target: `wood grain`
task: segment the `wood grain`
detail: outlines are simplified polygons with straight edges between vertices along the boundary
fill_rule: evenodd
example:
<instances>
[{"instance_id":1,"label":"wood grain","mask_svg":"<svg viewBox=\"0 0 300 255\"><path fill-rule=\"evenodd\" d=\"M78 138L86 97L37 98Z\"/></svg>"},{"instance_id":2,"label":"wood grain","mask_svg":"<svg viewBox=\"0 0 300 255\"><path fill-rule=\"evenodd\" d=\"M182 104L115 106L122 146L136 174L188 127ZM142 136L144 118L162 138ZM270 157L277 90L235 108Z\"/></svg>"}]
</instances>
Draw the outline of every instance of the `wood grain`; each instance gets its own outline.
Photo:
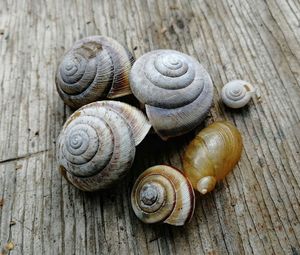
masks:
<instances>
[{"instance_id":1,"label":"wood grain","mask_svg":"<svg viewBox=\"0 0 300 255\"><path fill-rule=\"evenodd\" d=\"M108 0L104 1L80 0L72 1L0 0L0 143L0 253L9 254L247 254L300 254L300 55L300 2L296 0L165 0ZM203 197L198 196L195 214L191 223L181 228L164 225L145 225L136 218L131 208L129 197L134 180L145 168L158 163L168 163L180 168L182 152L193 134L164 143L156 137L148 137L139 147L132 171L115 189L91 194L80 192L68 184L59 174L55 157L55 141L64 122L71 112L63 103L56 91L54 81L56 67L60 57L77 39L94 34L108 35L127 45L137 57L150 50L168 48L182 51L197 58L211 74L215 86L214 105L204 125L219 119L231 120L241 131L244 141L244 151L238 166L212 193ZM225 108L219 99L222 86L231 79L246 79L259 88L262 102L255 100L247 107L238 111ZM10 252L5 248L9 242L14 242L14 247Z\"/></svg>"}]
</instances>

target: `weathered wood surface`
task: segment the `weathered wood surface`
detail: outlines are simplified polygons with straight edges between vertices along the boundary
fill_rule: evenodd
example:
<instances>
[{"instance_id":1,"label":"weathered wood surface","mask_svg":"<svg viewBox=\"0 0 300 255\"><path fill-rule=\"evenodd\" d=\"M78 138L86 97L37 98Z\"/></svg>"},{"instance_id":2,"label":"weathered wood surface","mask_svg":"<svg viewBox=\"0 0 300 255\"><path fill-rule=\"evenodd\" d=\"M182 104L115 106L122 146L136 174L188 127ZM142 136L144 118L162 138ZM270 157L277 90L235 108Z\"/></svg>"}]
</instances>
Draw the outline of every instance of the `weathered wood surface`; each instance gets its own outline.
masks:
<instances>
[{"instance_id":1,"label":"weathered wood surface","mask_svg":"<svg viewBox=\"0 0 300 255\"><path fill-rule=\"evenodd\" d=\"M5 246L9 242L16 244L10 254L210 254L300 254L300 77L300 0L206 0L165 0L87 1L83 0L67 1L0 0L0 82L1 86L0 99L0 252L6 254ZM198 196L195 214L191 223L182 228L160 225L144 225L135 216L130 205L129 196L132 185L139 173L147 167L157 163L169 163L181 168L180 154L193 134L165 143L156 138L147 138L138 148L137 156L131 174L113 190L91 194L81 192L72 187L59 175L55 158L55 142L64 121L70 113L56 92L54 81L55 68L60 57L78 38L96 34L112 36L132 49L136 57L150 50L161 48L172 48L195 56L207 68L213 80L215 89L214 105L205 124L218 119L229 119L242 131L244 142L244 151L239 165L214 192L204 197ZM235 78L247 79L260 88L262 100L253 102L245 109L238 111L228 110L219 101L221 88L224 83Z\"/></svg>"}]
</instances>

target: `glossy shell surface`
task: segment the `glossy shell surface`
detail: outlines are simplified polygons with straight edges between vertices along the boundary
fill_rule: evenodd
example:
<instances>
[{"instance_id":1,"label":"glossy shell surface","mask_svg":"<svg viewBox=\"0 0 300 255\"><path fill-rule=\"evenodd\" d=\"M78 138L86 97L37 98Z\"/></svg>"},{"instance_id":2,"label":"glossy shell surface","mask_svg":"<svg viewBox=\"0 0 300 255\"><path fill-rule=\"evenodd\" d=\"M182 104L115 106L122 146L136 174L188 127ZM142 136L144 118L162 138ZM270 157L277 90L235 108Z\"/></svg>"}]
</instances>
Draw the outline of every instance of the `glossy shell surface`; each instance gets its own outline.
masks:
<instances>
[{"instance_id":1,"label":"glossy shell surface","mask_svg":"<svg viewBox=\"0 0 300 255\"><path fill-rule=\"evenodd\" d=\"M189 179L195 189L204 194L213 190L217 182L223 179L234 167L240 159L242 151L242 138L240 133L236 127L229 122L225 121L218 121L220 122L215 122L198 133L188 146L183 157L183 166L185 174Z\"/></svg>"}]
</instances>

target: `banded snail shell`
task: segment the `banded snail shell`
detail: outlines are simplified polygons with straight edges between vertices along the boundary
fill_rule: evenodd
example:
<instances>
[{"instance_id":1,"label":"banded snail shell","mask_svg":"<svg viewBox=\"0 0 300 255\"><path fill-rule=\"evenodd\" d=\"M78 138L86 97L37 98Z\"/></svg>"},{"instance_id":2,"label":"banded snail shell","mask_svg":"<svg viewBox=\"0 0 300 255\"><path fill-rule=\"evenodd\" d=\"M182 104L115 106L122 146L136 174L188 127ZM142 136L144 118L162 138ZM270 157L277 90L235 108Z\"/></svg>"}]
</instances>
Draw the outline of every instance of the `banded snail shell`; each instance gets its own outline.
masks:
<instances>
[{"instance_id":1,"label":"banded snail shell","mask_svg":"<svg viewBox=\"0 0 300 255\"><path fill-rule=\"evenodd\" d=\"M198 61L190 56L180 52L172 50L156 50L145 54L136 60L132 68L130 74L130 85L133 93L137 99L145 105L147 115L151 124L160 137L165 140L171 137L182 135L192 130L200 124L207 114L212 104L213 92L213 87L211 79L208 73Z\"/></svg>"},{"instance_id":2,"label":"banded snail shell","mask_svg":"<svg viewBox=\"0 0 300 255\"><path fill-rule=\"evenodd\" d=\"M125 175L130 168L133 162L135 154L135 147L141 142L148 132L151 127L143 113L139 110L127 104L116 101L102 101L92 103L85 106L74 112L65 123L58 139L58 150L57 152L58 162L64 175L73 185L82 190L87 191L93 191L106 188L110 186Z\"/></svg>"},{"instance_id":3,"label":"banded snail shell","mask_svg":"<svg viewBox=\"0 0 300 255\"><path fill-rule=\"evenodd\" d=\"M129 50L111 38L103 36L90 36L77 41L70 50L66 52L58 66L56 74L56 85L58 93L66 104L73 108L78 108L84 105L98 100L114 98L126 95L131 94L129 83L129 72L134 61L133 57Z\"/></svg>"},{"instance_id":4,"label":"banded snail shell","mask_svg":"<svg viewBox=\"0 0 300 255\"><path fill-rule=\"evenodd\" d=\"M216 183L224 178L234 167L240 159L242 150L242 138L238 129L229 122L221 121L212 124L200 131L188 146L183 157L183 163L184 173L191 182L194 188L203 194L212 191L215 187Z\"/></svg>"},{"instance_id":5,"label":"banded snail shell","mask_svg":"<svg viewBox=\"0 0 300 255\"><path fill-rule=\"evenodd\" d=\"M183 225L191 219L194 213L195 201L195 197L193 189L188 179L178 170L172 167L164 165L158 165L149 168L140 175L134 184L131 195L131 201L134 212L139 219L145 223L153 223L162 222L178 226Z\"/></svg>"},{"instance_id":6,"label":"banded snail shell","mask_svg":"<svg viewBox=\"0 0 300 255\"><path fill-rule=\"evenodd\" d=\"M251 99L256 92L255 88L254 88L249 82L241 80L233 80L228 83L222 88L221 97L224 104L231 108L240 108L245 106Z\"/></svg>"}]
</instances>

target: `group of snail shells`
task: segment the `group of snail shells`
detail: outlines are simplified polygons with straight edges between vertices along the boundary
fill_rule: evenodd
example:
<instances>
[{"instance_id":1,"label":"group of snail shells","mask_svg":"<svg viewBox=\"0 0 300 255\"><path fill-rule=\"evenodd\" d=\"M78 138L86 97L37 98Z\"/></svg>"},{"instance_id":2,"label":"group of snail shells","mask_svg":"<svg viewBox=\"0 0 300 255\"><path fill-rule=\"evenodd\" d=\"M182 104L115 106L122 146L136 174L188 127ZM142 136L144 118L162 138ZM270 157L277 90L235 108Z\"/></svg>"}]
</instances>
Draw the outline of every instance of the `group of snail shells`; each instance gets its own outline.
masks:
<instances>
[{"instance_id":1,"label":"group of snail shells","mask_svg":"<svg viewBox=\"0 0 300 255\"><path fill-rule=\"evenodd\" d=\"M238 129L229 122L221 121L212 124L198 133L185 150L183 157L183 172L180 171L170 166L160 165L151 167L141 174L134 185L131 196L132 206L137 217L145 223L149 223L162 222L178 226L183 225L191 219L194 211L195 201L195 196L193 188L203 194L205 194L213 190L217 182L223 179L234 167L240 159L242 150L242 139Z\"/></svg>"},{"instance_id":2,"label":"group of snail shells","mask_svg":"<svg viewBox=\"0 0 300 255\"><path fill-rule=\"evenodd\" d=\"M164 140L187 133L199 125L203 120L211 107L213 96L213 86L210 76L197 60L183 53L172 50L158 50L149 52L142 56L133 64L134 58L127 48L110 38L102 36L91 36L78 41L63 57L56 72L56 84L58 92L66 104L75 109L92 102L100 100L116 98L133 93L136 98L145 106L145 111L151 125L158 135Z\"/></svg>"},{"instance_id":3,"label":"group of snail shells","mask_svg":"<svg viewBox=\"0 0 300 255\"><path fill-rule=\"evenodd\" d=\"M187 133L199 125L207 114L211 106L213 97L213 86L210 76L197 60L183 53L172 50L157 50L147 53L135 61L128 49L111 38L103 36L91 36L78 41L64 55L58 66L56 74L56 86L59 94L66 104L77 110L67 119L58 138L57 149L57 157L61 174L76 187L85 191L94 191L112 186L128 172L134 160L136 147L144 138L151 128L164 140ZM131 200L135 214L145 223L163 222L175 225L182 225L190 220L194 212L195 198L193 188L204 194L213 190L217 182L222 179L237 163L241 155L242 143L240 132L229 122L215 122L200 132L186 149L183 159L183 172L169 166L162 165L149 168L137 179L132 191ZM242 81L236 81L232 84L224 87L224 102L235 101L230 106L244 105L246 100L241 100L241 95L250 96L254 87ZM139 100L145 110L146 116L141 110L126 103L108 100L131 94Z\"/></svg>"}]
</instances>

